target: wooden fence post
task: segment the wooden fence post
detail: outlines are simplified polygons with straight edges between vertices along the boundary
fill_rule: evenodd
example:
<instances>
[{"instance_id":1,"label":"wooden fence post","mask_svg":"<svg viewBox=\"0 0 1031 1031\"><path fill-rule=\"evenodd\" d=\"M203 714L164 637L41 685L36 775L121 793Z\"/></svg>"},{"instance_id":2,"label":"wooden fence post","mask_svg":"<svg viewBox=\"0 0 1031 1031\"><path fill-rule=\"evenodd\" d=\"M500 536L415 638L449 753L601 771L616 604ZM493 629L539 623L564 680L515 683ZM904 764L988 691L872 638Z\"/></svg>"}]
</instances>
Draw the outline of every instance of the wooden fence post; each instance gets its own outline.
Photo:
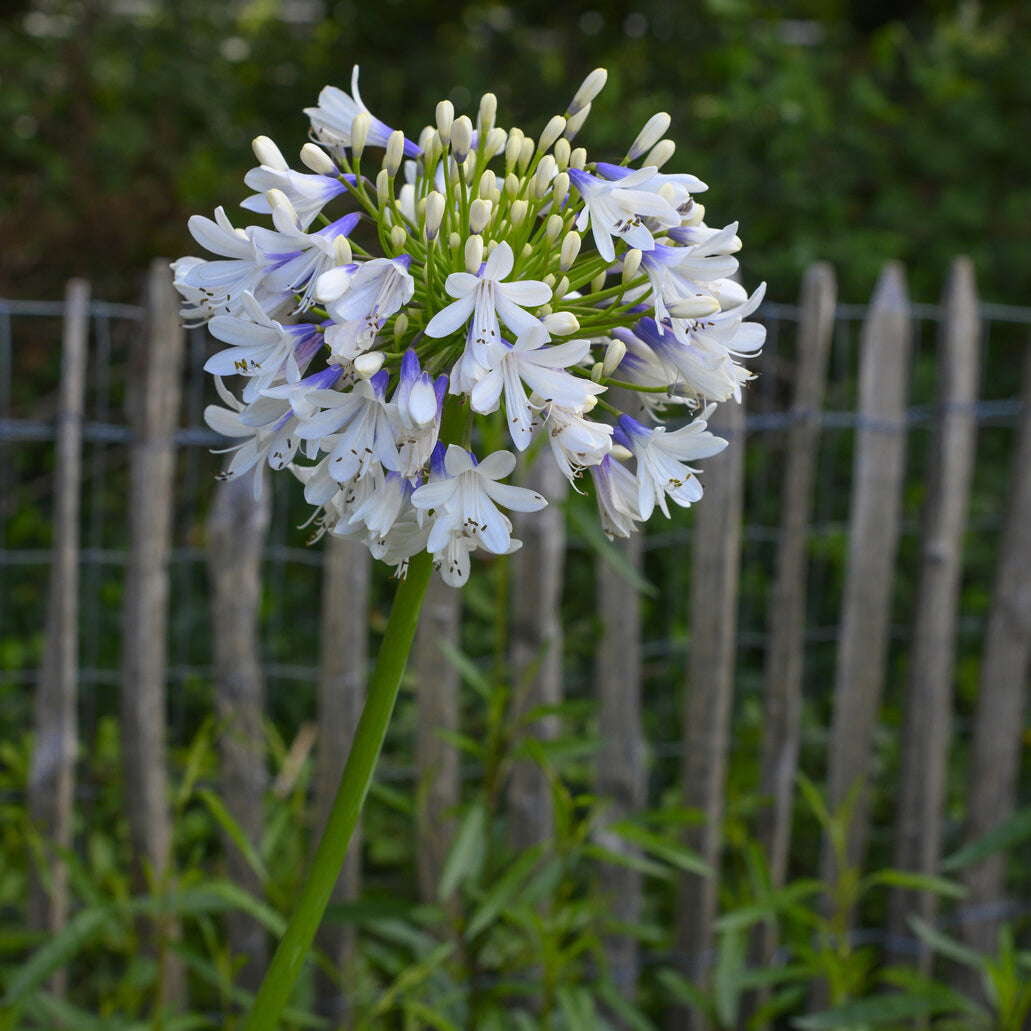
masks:
<instances>
[{"instance_id":1,"label":"wooden fence post","mask_svg":"<svg viewBox=\"0 0 1031 1031\"><path fill-rule=\"evenodd\" d=\"M921 537L921 561L916 602L905 723L893 864L896 868L930 874L936 872L940 855L950 733L958 601L963 545L976 443L976 403L978 386L980 321L973 267L968 258L956 258L944 292L939 347L940 375L940 411L932 455L928 494ZM901 938L911 934L906 918L913 912L932 922L938 906L935 893L895 890L889 904L888 932Z\"/></svg>"},{"instance_id":2,"label":"wooden fence post","mask_svg":"<svg viewBox=\"0 0 1031 1031\"><path fill-rule=\"evenodd\" d=\"M684 842L712 867L712 876L681 875L676 938L681 972L698 981L713 943L712 925L716 912L734 672L743 491L745 417L742 405L730 402L717 406L710 428L730 440L730 446L718 456L705 460L702 476L705 494L697 509L692 547L690 649L688 661L683 737L683 804L704 813L705 823L687 828ZM696 1031L705 1027L704 1018L697 1011L679 1025Z\"/></svg>"},{"instance_id":3,"label":"wooden fence post","mask_svg":"<svg viewBox=\"0 0 1031 1031\"><path fill-rule=\"evenodd\" d=\"M1016 809L1017 781L1026 724L1029 668L1031 664L1031 455L1031 349L1025 367L1018 438L1009 479L1009 495L999 549L980 674L970 770L967 780L969 792L964 839L969 843L994 829L1013 815ZM997 905L1005 899L1006 856L1003 852L966 868L962 880L968 891L963 905L971 910ZM970 946L985 951L995 951L1000 916L967 921L963 926L963 937Z\"/></svg>"},{"instance_id":4,"label":"wooden fence post","mask_svg":"<svg viewBox=\"0 0 1031 1031\"><path fill-rule=\"evenodd\" d=\"M156 259L150 267L147 290L148 332L137 350L128 399L132 437L129 458L129 551L126 569L121 702L121 728L125 775L126 807L134 859L136 890L169 890L173 874L171 863L171 826L166 766L166 699L165 682L169 580L168 575L172 514L174 509L175 433L178 427L181 371L185 334L179 322L178 301L167 261ZM180 963L165 947L168 939L178 934L174 920L158 925L158 958L163 967L162 981L166 1001L183 1002L184 982Z\"/></svg>"},{"instance_id":5,"label":"wooden fence post","mask_svg":"<svg viewBox=\"0 0 1031 1031\"><path fill-rule=\"evenodd\" d=\"M43 840L42 856L47 869L33 869L30 882L29 925L33 930L52 935L63 929L68 915L67 866L59 853L72 847L75 767L78 744L77 694L78 670L78 617L80 492L82 459L81 446L89 324L90 285L84 279L71 280L66 288L56 435L53 536L46 637L42 668L35 696L34 741L28 787L28 807L32 825ZM62 969L50 980L51 991L63 996L66 986L66 972Z\"/></svg>"},{"instance_id":6,"label":"wooden fence post","mask_svg":"<svg viewBox=\"0 0 1031 1031\"><path fill-rule=\"evenodd\" d=\"M315 795L315 825L321 835L335 797L365 699L367 679L371 556L363 544L328 534L324 555L320 638L319 717ZM327 922L319 931L317 942L345 978L354 965L356 939L354 925ZM332 902L354 902L361 889L361 827L357 826L332 895ZM318 975L317 992L327 1014L347 1026L347 999L339 980Z\"/></svg>"},{"instance_id":7,"label":"wooden fence post","mask_svg":"<svg viewBox=\"0 0 1031 1031\"><path fill-rule=\"evenodd\" d=\"M418 848L416 852L417 878L420 899L436 903L441 873L452 843L455 822L453 812L460 800L459 751L439 735L440 730L455 732L459 730L460 690L458 671L440 646L445 642L458 649L460 642L462 591L449 586L435 573L429 584L416 637L414 659L417 718L415 749Z\"/></svg>"},{"instance_id":8,"label":"wooden fence post","mask_svg":"<svg viewBox=\"0 0 1031 1031\"><path fill-rule=\"evenodd\" d=\"M529 515L513 512L514 534L524 545L513 567L511 662L513 682L516 693L515 718L541 705L559 705L563 697L562 671L563 663L561 611L566 534L562 503L569 485L549 453L543 453L526 468L523 484L550 499L547 509ZM553 823L551 789L544 772L534 762L527 760L514 763L508 793L510 838L517 849L525 849L550 838ZM532 732L544 740L558 735L558 718L547 717L534 723ZM535 674L525 683L532 664L538 663Z\"/></svg>"},{"instance_id":9,"label":"wooden fence post","mask_svg":"<svg viewBox=\"0 0 1031 1031\"><path fill-rule=\"evenodd\" d=\"M270 494L267 483L260 499L255 500L250 476L228 480L218 486L208 522L208 570L212 593L213 679L221 758L221 799L251 845L259 848L264 828L264 796L268 781L264 734L264 682L257 626L260 603L262 553L270 519ZM245 960L237 981L245 990L257 990L266 967L267 943L264 928L244 912L227 913L228 944L234 958ZM261 881L229 834L223 833L223 847L229 879L260 898L263 892Z\"/></svg>"}]
</instances>

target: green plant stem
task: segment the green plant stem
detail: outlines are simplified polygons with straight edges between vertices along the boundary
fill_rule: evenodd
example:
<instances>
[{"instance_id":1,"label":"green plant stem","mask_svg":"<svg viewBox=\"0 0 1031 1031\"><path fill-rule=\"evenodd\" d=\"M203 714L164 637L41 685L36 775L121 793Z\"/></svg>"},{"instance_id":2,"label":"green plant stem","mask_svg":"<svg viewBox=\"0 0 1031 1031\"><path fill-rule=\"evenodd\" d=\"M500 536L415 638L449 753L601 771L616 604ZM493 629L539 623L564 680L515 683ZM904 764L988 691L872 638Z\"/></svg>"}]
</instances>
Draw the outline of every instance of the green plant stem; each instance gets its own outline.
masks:
<instances>
[{"instance_id":1,"label":"green plant stem","mask_svg":"<svg viewBox=\"0 0 1031 1031\"><path fill-rule=\"evenodd\" d=\"M432 557L422 551L410 560L406 578L399 584L375 667L369 684L367 697L327 823L293 912L244 1025L242 1031L271 1031L278 1026L278 1019L287 1002L307 956L341 868L371 782L415 634L419 616L432 569Z\"/></svg>"}]
</instances>

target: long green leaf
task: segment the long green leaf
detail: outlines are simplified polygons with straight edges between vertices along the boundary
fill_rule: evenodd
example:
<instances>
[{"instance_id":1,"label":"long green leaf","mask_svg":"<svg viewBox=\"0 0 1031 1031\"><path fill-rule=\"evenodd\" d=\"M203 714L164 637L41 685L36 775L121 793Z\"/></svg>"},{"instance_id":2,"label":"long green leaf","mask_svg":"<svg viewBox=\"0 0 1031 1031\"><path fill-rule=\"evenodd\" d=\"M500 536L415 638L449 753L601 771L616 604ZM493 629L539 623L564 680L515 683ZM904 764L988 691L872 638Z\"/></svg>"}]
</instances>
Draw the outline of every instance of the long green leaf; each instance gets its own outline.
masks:
<instances>
[{"instance_id":1,"label":"long green leaf","mask_svg":"<svg viewBox=\"0 0 1031 1031\"><path fill-rule=\"evenodd\" d=\"M877 885L920 891L925 891L952 898L963 898L967 890L961 885L949 879L927 874L896 869L883 869L863 878L861 890Z\"/></svg>"},{"instance_id":2,"label":"long green leaf","mask_svg":"<svg viewBox=\"0 0 1031 1031\"><path fill-rule=\"evenodd\" d=\"M987 962L986 957L974 950L965 946L939 931L931 925L915 915L911 915L908 922L918 937L936 952L961 964L977 970L984 970Z\"/></svg>"},{"instance_id":3,"label":"long green leaf","mask_svg":"<svg viewBox=\"0 0 1031 1031\"><path fill-rule=\"evenodd\" d=\"M1012 817L988 833L964 846L941 862L941 870L948 872L953 871L981 861L999 852L1006 851L1031 838L1031 806L1018 812Z\"/></svg>"},{"instance_id":4,"label":"long green leaf","mask_svg":"<svg viewBox=\"0 0 1031 1031\"><path fill-rule=\"evenodd\" d=\"M467 812L459 828L441 874L438 896L441 902L448 900L462 881L475 877L481 868L486 848L487 819L485 810L482 804L476 803Z\"/></svg>"},{"instance_id":5,"label":"long green leaf","mask_svg":"<svg viewBox=\"0 0 1031 1031\"><path fill-rule=\"evenodd\" d=\"M891 994L857 1000L838 1006L819 1014L796 1019L794 1026L805 1031L833 1031L837 1029L877 1028L908 1020L950 1011L954 1007L933 996L917 994Z\"/></svg>"},{"instance_id":6,"label":"long green leaf","mask_svg":"<svg viewBox=\"0 0 1031 1031\"><path fill-rule=\"evenodd\" d=\"M472 939L488 926L503 908L509 904L519 891L543 854L543 846L535 846L522 853L518 858L498 880L482 901L466 927L465 934L466 939Z\"/></svg>"},{"instance_id":7,"label":"long green leaf","mask_svg":"<svg viewBox=\"0 0 1031 1031\"><path fill-rule=\"evenodd\" d=\"M270 882L269 871L254 845L249 839L237 820L229 812L221 798L209 789L202 788L197 791L197 796L201 799L223 831L227 834L263 887L267 887Z\"/></svg>"},{"instance_id":8,"label":"long green leaf","mask_svg":"<svg viewBox=\"0 0 1031 1031\"><path fill-rule=\"evenodd\" d=\"M631 821L619 821L606 826L606 831L611 832L636 845L648 852L683 870L705 876L712 876L711 867L695 853L674 840L650 831Z\"/></svg>"},{"instance_id":9,"label":"long green leaf","mask_svg":"<svg viewBox=\"0 0 1031 1031\"><path fill-rule=\"evenodd\" d=\"M457 671L462 679L484 699L489 699L494 691L494 687L489 679L479 668L471 658L446 639L441 639L438 643L440 650Z\"/></svg>"}]
</instances>

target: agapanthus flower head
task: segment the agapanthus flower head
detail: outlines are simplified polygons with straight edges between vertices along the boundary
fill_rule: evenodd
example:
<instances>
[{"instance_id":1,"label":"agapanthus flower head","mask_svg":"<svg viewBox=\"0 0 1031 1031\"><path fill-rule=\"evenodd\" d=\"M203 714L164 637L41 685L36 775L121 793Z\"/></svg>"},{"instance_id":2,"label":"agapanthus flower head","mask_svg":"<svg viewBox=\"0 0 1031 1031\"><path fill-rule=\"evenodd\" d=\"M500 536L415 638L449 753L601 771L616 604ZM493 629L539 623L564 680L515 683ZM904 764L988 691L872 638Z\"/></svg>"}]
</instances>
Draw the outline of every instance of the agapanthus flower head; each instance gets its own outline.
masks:
<instances>
[{"instance_id":1,"label":"agapanthus flower head","mask_svg":"<svg viewBox=\"0 0 1031 1031\"><path fill-rule=\"evenodd\" d=\"M763 327L746 320L761 300L728 278L737 272L738 225L710 229L694 196L708 187L690 173L664 171L674 152L667 113L647 121L619 164L590 160L584 147L572 145L607 79L603 68L590 73L564 113L545 119L539 137L497 124L497 98L486 93L471 118L443 100L423 129L408 136L372 115L359 93L356 66L349 93L328 85L307 113L311 134L295 170L267 136L253 141L258 167L246 171L243 209L266 217L266 224L236 227L223 210L190 219L190 232L210 256L180 258L174 266L186 321L207 323L224 346L208 360L224 405L208 407L207 422L236 442L225 476L253 475L260 490L264 467L289 468L303 485L316 537L327 532L358 539L402 575L411 556L427 550L447 583L464 584L475 551L506 555L519 547L506 511L533 512L548 503L541 495L505 481L536 437L543 437L540 460L554 460L577 489L594 490L606 534L626 537L656 509L693 504L703 496L695 463L726 446L706 429L714 401L738 402L749 374L738 361L763 345ZM611 404L610 385L639 391L633 418ZM499 435L488 423L502 424L513 450L483 447ZM222 379L240 377L238 395ZM354 232L364 220L374 232Z\"/></svg>"}]
</instances>

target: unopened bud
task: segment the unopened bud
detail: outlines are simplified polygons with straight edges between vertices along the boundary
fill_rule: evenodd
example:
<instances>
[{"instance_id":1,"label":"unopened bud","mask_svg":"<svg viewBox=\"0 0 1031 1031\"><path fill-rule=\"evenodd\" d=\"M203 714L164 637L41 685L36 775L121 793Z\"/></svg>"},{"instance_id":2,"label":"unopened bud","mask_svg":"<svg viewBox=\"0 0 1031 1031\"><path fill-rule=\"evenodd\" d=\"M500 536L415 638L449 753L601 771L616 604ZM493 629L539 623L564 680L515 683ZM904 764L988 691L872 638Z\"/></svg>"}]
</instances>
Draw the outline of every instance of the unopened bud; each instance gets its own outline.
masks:
<instances>
[{"instance_id":1,"label":"unopened bud","mask_svg":"<svg viewBox=\"0 0 1031 1031\"><path fill-rule=\"evenodd\" d=\"M334 241L334 259L337 266L348 264L352 262L352 251L347 237L343 235L338 235Z\"/></svg>"},{"instance_id":2,"label":"unopened bud","mask_svg":"<svg viewBox=\"0 0 1031 1031\"><path fill-rule=\"evenodd\" d=\"M644 160L644 166L653 166L660 169L668 162L675 152L675 143L671 140L667 138L659 141L652 149Z\"/></svg>"},{"instance_id":3,"label":"unopened bud","mask_svg":"<svg viewBox=\"0 0 1031 1031\"><path fill-rule=\"evenodd\" d=\"M528 202L524 199L519 199L512 202L509 215L512 225L517 227L521 225L527 216L528 208Z\"/></svg>"},{"instance_id":4,"label":"unopened bud","mask_svg":"<svg viewBox=\"0 0 1031 1031\"><path fill-rule=\"evenodd\" d=\"M388 196L392 193L391 186L391 177L386 168L382 168L377 175L376 184L376 192L382 203L386 204Z\"/></svg>"},{"instance_id":5,"label":"unopened bud","mask_svg":"<svg viewBox=\"0 0 1031 1031\"><path fill-rule=\"evenodd\" d=\"M496 187L496 174L488 168L481 176L478 184L477 191L478 196L483 199L491 199Z\"/></svg>"},{"instance_id":6,"label":"unopened bud","mask_svg":"<svg viewBox=\"0 0 1031 1031\"><path fill-rule=\"evenodd\" d=\"M401 226L395 224L390 231L390 239L393 249L399 253L404 251L408 239L408 235L405 229Z\"/></svg>"},{"instance_id":7,"label":"unopened bud","mask_svg":"<svg viewBox=\"0 0 1031 1031\"><path fill-rule=\"evenodd\" d=\"M554 288L553 296L555 300L560 300L566 296L569 292L570 284L568 277L563 275Z\"/></svg>"},{"instance_id":8,"label":"unopened bud","mask_svg":"<svg viewBox=\"0 0 1031 1031\"><path fill-rule=\"evenodd\" d=\"M603 364L600 362L596 362L592 367L590 374L590 378L594 383L599 383L603 377Z\"/></svg>"},{"instance_id":9,"label":"unopened bud","mask_svg":"<svg viewBox=\"0 0 1031 1031\"><path fill-rule=\"evenodd\" d=\"M465 247L465 265L467 270L474 275L478 274L483 258L483 239L478 235L473 235L467 239Z\"/></svg>"},{"instance_id":10,"label":"unopened bud","mask_svg":"<svg viewBox=\"0 0 1031 1031\"><path fill-rule=\"evenodd\" d=\"M545 227L545 234L549 246L553 246L561 234L564 228L564 221L560 215L553 213L548 218Z\"/></svg>"},{"instance_id":11,"label":"unopened bud","mask_svg":"<svg viewBox=\"0 0 1031 1031\"><path fill-rule=\"evenodd\" d=\"M632 248L626 252L623 258L622 279L624 286L628 285L637 275L640 268L642 257L642 252L636 248Z\"/></svg>"},{"instance_id":12,"label":"unopened bud","mask_svg":"<svg viewBox=\"0 0 1031 1031\"><path fill-rule=\"evenodd\" d=\"M627 161L633 161L652 148L664 135L670 126L671 120L670 115L665 112L658 112L650 118L638 135L627 154Z\"/></svg>"},{"instance_id":13,"label":"unopened bud","mask_svg":"<svg viewBox=\"0 0 1031 1031\"><path fill-rule=\"evenodd\" d=\"M495 127L488 132L484 144L484 154L486 160L490 160L505 148L507 141L507 133L502 129Z\"/></svg>"},{"instance_id":14,"label":"unopened bud","mask_svg":"<svg viewBox=\"0 0 1031 1031\"><path fill-rule=\"evenodd\" d=\"M363 153L371 121L371 117L367 111L360 111L352 121L350 132L351 149L355 161L360 160Z\"/></svg>"},{"instance_id":15,"label":"unopened bud","mask_svg":"<svg viewBox=\"0 0 1031 1031\"><path fill-rule=\"evenodd\" d=\"M353 361L354 370L360 379L366 380L378 373L383 366L385 359L385 354L380 351L371 351L359 355Z\"/></svg>"},{"instance_id":16,"label":"unopened bud","mask_svg":"<svg viewBox=\"0 0 1031 1031\"><path fill-rule=\"evenodd\" d=\"M566 118L561 115L555 115L550 120L543 131L538 142L537 151L542 152L547 151L556 141L562 134L566 126Z\"/></svg>"},{"instance_id":17,"label":"unopened bud","mask_svg":"<svg viewBox=\"0 0 1031 1031\"><path fill-rule=\"evenodd\" d=\"M690 298L681 298L666 306L671 317L689 319L702 318L712 314L720 309L720 305L716 299L708 295L700 294Z\"/></svg>"},{"instance_id":18,"label":"unopened bud","mask_svg":"<svg viewBox=\"0 0 1031 1031\"><path fill-rule=\"evenodd\" d=\"M590 288L590 292L599 292L605 288L607 273L603 270L591 281Z\"/></svg>"},{"instance_id":19,"label":"unopened bud","mask_svg":"<svg viewBox=\"0 0 1031 1031\"><path fill-rule=\"evenodd\" d=\"M300 227L300 221L294 208L288 197L281 190L274 188L266 191L266 198L269 204L276 228L281 232L297 231Z\"/></svg>"},{"instance_id":20,"label":"unopened bud","mask_svg":"<svg viewBox=\"0 0 1031 1031\"><path fill-rule=\"evenodd\" d=\"M576 231L570 230L563 239L560 255L560 270L564 272L570 269L578 256L582 243L580 235Z\"/></svg>"},{"instance_id":21,"label":"unopened bud","mask_svg":"<svg viewBox=\"0 0 1031 1031\"><path fill-rule=\"evenodd\" d=\"M406 313L402 312L394 319L393 328L393 334L395 342L400 342L407 331L409 324L409 319Z\"/></svg>"},{"instance_id":22,"label":"unopened bud","mask_svg":"<svg viewBox=\"0 0 1031 1031\"><path fill-rule=\"evenodd\" d=\"M554 336L567 336L579 331L580 325L574 314L566 311L559 311L546 316L543 320L546 329Z\"/></svg>"},{"instance_id":23,"label":"unopened bud","mask_svg":"<svg viewBox=\"0 0 1031 1031\"><path fill-rule=\"evenodd\" d=\"M593 395L588 395L581 406L581 412L586 415L592 411L596 406L598 402L597 396Z\"/></svg>"},{"instance_id":24,"label":"unopened bud","mask_svg":"<svg viewBox=\"0 0 1031 1031\"><path fill-rule=\"evenodd\" d=\"M506 175L504 187L505 193L509 198L513 199L518 196L520 190L521 182L520 178L511 172Z\"/></svg>"},{"instance_id":25,"label":"unopened bud","mask_svg":"<svg viewBox=\"0 0 1031 1031\"><path fill-rule=\"evenodd\" d=\"M479 107L477 127L481 134L489 133L494 126L497 110L497 99L494 93L485 93L481 99Z\"/></svg>"},{"instance_id":26,"label":"unopened bud","mask_svg":"<svg viewBox=\"0 0 1031 1031\"><path fill-rule=\"evenodd\" d=\"M435 239L439 231L445 207L445 198L440 192L433 190L426 199L425 216L425 231L427 239Z\"/></svg>"},{"instance_id":27,"label":"unopened bud","mask_svg":"<svg viewBox=\"0 0 1031 1031\"><path fill-rule=\"evenodd\" d=\"M383 166L388 172L391 178L395 177L402 162L405 138L401 130L395 130L391 134L387 142Z\"/></svg>"},{"instance_id":28,"label":"unopened bud","mask_svg":"<svg viewBox=\"0 0 1031 1031\"><path fill-rule=\"evenodd\" d=\"M263 135L255 138L252 142L252 148L256 157L260 164L280 171L287 171L289 167L278 147L269 137Z\"/></svg>"},{"instance_id":29,"label":"unopened bud","mask_svg":"<svg viewBox=\"0 0 1031 1031\"><path fill-rule=\"evenodd\" d=\"M607 345L603 363L603 377L607 378L611 376L622 361L626 353L627 348L624 342L618 339L614 339Z\"/></svg>"},{"instance_id":30,"label":"unopened bud","mask_svg":"<svg viewBox=\"0 0 1031 1031\"><path fill-rule=\"evenodd\" d=\"M557 167L554 159L550 154L546 154L539 162L535 175L533 188L535 197L542 198L548 191L551 181L557 173Z\"/></svg>"},{"instance_id":31,"label":"unopened bud","mask_svg":"<svg viewBox=\"0 0 1031 1031\"><path fill-rule=\"evenodd\" d=\"M552 191L554 208L561 209L564 205L568 195L570 181L569 176L566 172L559 172L554 179L552 185Z\"/></svg>"},{"instance_id":32,"label":"unopened bud","mask_svg":"<svg viewBox=\"0 0 1031 1031\"><path fill-rule=\"evenodd\" d=\"M476 233L481 233L490 220L493 205L491 201L478 198L472 202L470 207L469 222L471 232Z\"/></svg>"},{"instance_id":33,"label":"unopened bud","mask_svg":"<svg viewBox=\"0 0 1031 1031\"><path fill-rule=\"evenodd\" d=\"M586 149L579 146L572 151L569 162L569 167L580 170L585 168L587 156Z\"/></svg>"},{"instance_id":34,"label":"unopened bud","mask_svg":"<svg viewBox=\"0 0 1031 1031\"><path fill-rule=\"evenodd\" d=\"M555 145L553 151L557 166L561 172L567 168L571 152L571 147L567 139L559 139Z\"/></svg>"},{"instance_id":35,"label":"unopened bud","mask_svg":"<svg viewBox=\"0 0 1031 1031\"><path fill-rule=\"evenodd\" d=\"M444 147L438 132L435 129L429 136L426 143L423 147L422 161L425 169L433 169L442 155Z\"/></svg>"},{"instance_id":36,"label":"unopened bud","mask_svg":"<svg viewBox=\"0 0 1031 1031\"><path fill-rule=\"evenodd\" d=\"M589 103L568 118L566 127L563 135L566 141L572 141L576 136L582 127L591 111L591 104Z\"/></svg>"},{"instance_id":37,"label":"unopened bud","mask_svg":"<svg viewBox=\"0 0 1031 1031\"><path fill-rule=\"evenodd\" d=\"M473 130L471 121L467 116L463 115L455 120L451 128L451 143L452 151L457 162L463 163L471 147Z\"/></svg>"},{"instance_id":38,"label":"unopened bud","mask_svg":"<svg viewBox=\"0 0 1031 1031\"><path fill-rule=\"evenodd\" d=\"M567 110L567 114L573 115L589 104L599 93L607 81L607 72L605 68L600 67L595 69L586 77L577 91Z\"/></svg>"},{"instance_id":39,"label":"unopened bud","mask_svg":"<svg viewBox=\"0 0 1031 1031\"><path fill-rule=\"evenodd\" d=\"M613 444L609 453L611 457L619 461L629 461L633 456L632 452L624 446L619 444Z\"/></svg>"},{"instance_id":40,"label":"unopened bud","mask_svg":"<svg viewBox=\"0 0 1031 1031\"><path fill-rule=\"evenodd\" d=\"M509 171L514 168L518 161L522 151L522 145L524 137L522 130L514 127L509 131L505 152L506 167Z\"/></svg>"},{"instance_id":41,"label":"unopened bud","mask_svg":"<svg viewBox=\"0 0 1031 1031\"><path fill-rule=\"evenodd\" d=\"M686 212L682 213L682 225L687 226L695 226L699 225L704 221L705 213L705 205L692 200Z\"/></svg>"},{"instance_id":42,"label":"unopened bud","mask_svg":"<svg viewBox=\"0 0 1031 1031\"><path fill-rule=\"evenodd\" d=\"M521 256L523 260L527 260L533 255L534 251L532 244L531 245L528 241L523 247L521 251Z\"/></svg>"},{"instance_id":43,"label":"unopened bud","mask_svg":"<svg viewBox=\"0 0 1031 1031\"><path fill-rule=\"evenodd\" d=\"M303 146L300 152L300 159L303 164L312 171L318 174L330 176L335 176L339 174L338 168L329 156L318 146L309 142Z\"/></svg>"},{"instance_id":44,"label":"unopened bud","mask_svg":"<svg viewBox=\"0 0 1031 1031\"><path fill-rule=\"evenodd\" d=\"M449 248L452 252L457 252L462 245L462 240L460 235L456 232L452 231L449 236L448 242Z\"/></svg>"},{"instance_id":45,"label":"unopened bud","mask_svg":"<svg viewBox=\"0 0 1031 1031\"><path fill-rule=\"evenodd\" d=\"M450 143L452 127L454 122L454 107L451 101L445 99L439 102L436 107L435 118L437 130L442 142L446 146Z\"/></svg>"},{"instance_id":46,"label":"unopened bud","mask_svg":"<svg viewBox=\"0 0 1031 1031\"><path fill-rule=\"evenodd\" d=\"M532 138L526 137L522 140L520 153L517 166L520 173L524 172L528 166L535 152L535 145Z\"/></svg>"}]
</instances>

